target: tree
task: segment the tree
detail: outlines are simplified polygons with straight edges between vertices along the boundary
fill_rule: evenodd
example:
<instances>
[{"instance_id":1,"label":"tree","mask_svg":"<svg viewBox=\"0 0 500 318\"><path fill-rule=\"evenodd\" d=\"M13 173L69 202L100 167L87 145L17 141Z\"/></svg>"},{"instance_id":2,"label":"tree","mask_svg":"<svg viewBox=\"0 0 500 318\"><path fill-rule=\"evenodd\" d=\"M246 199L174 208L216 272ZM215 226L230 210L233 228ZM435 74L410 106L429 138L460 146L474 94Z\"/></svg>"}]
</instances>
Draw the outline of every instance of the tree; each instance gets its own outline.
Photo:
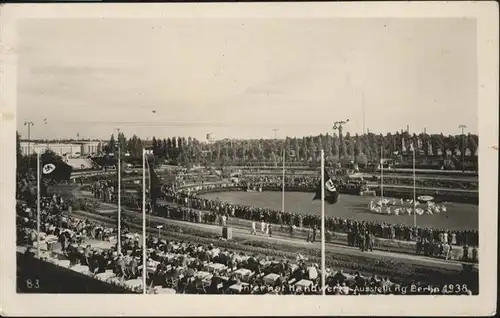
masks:
<instances>
[{"instance_id":1,"label":"tree","mask_svg":"<svg viewBox=\"0 0 500 318\"><path fill-rule=\"evenodd\" d=\"M344 139L345 154L349 160L350 159L351 159L354 154L354 148L353 141L351 137L349 132L347 132Z\"/></svg>"},{"instance_id":2,"label":"tree","mask_svg":"<svg viewBox=\"0 0 500 318\"><path fill-rule=\"evenodd\" d=\"M314 141L314 138L310 137L309 139L308 137L308 161L310 158L313 162L317 162L318 150Z\"/></svg>"},{"instance_id":3,"label":"tree","mask_svg":"<svg viewBox=\"0 0 500 318\"><path fill-rule=\"evenodd\" d=\"M430 142L429 137L427 134L423 134L423 133L419 135L419 138L422 142L422 149L425 156L427 157L430 155L429 150L430 150L429 148Z\"/></svg>"},{"instance_id":4,"label":"tree","mask_svg":"<svg viewBox=\"0 0 500 318\"><path fill-rule=\"evenodd\" d=\"M344 158L347 154L346 143L346 138L344 138L341 136L339 136L339 155L340 159Z\"/></svg>"},{"instance_id":5,"label":"tree","mask_svg":"<svg viewBox=\"0 0 500 318\"><path fill-rule=\"evenodd\" d=\"M328 160L331 160L333 156L332 149L332 138L327 133L326 135L323 142L325 154L325 158L328 158Z\"/></svg>"},{"instance_id":6,"label":"tree","mask_svg":"<svg viewBox=\"0 0 500 318\"><path fill-rule=\"evenodd\" d=\"M159 151L158 142L154 135L153 137L152 140L152 145L153 155L156 157L160 156L159 155Z\"/></svg>"},{"instance_id":7,"label":"tree","mask_svg":"<svg viewBox=\"0 0 500 318\"><path fill-rule=\"evenodd\" d=\"M306 137L303 137L301 141L300 154L300 158L301 156L302 160L307 162L309 157L308 154L307 140Z\"/></svg>"},{"instance_id":8,"label":"tree","mask_svg":"<svg viewBox=\"0 0 500 318\"><path fill-rule=\"evenodd\" d=\"M22 157L21 142L21 135L16 130L16 155L18 160Z\"/></svg>"},{"instance_id":9,"label":"tree","mask_svg":"<svg viewBox=\"0 0 500 318\"><path fill-rule=\"evenodd\" d=\"M119 147L120 145L121 155L122 155L126 152L127 148L127 139L124 134L123 132L119 132L117 140Z\"/></svg>"},{"instance_id":10,"label":"tree","mask_svg":"<svg viewBox=\"0 0 500 318\"><path fill-rule=\"evenodd\" d=\"M469 133L467 137L468 146L471 152L471 156L475 156L476 150L477 152L478 145L475 136Z\"/></svg>"},{"instance_id":11,"label":"tree","mask_svg":"<svg viewBox=\"0 0 500 318\"><path fill-rule=\"evenodd\" d=\"M356 160L359 157L362 152L361 151L361 140L358 134L356 134L355 137L354 156L355 154Z\"/></svg>"},{"instance_id":12,"label":"tree","mask_svg":"<svg viewBox=\"0 0 500 318\"><path fill-rule=\"evenodd\" d=\"M293 138L291 142L291 147L294 151L295 155L295 161L300 161L301 159L301 151L299 142L297 138Z\"/></svg>"},{"instance_id":13,"label":"tree","mask_svg":"<svg viewBox=\"0 0 500 318\"><path fill-rule=\"evenodd\" d=\"M164 154L166 158L172 159L175 157L173 153L173 150L175 142L169 137L165 140L164 138Z\"/></svg>"},{"instance_id":14,"label":"tree","mask_svg":"<svg viewBox=\"0 0 500 318\"><path fill-rule=\"evenodd\" d=\"M108 152L115 153L117 148L117 144L115 140L114 134L112 134L110 138L110 140L108 146Z\"/></svg>"},{"instance_id":15,"label":"tree","mask_svg":"<svg viewBox=\"0 0 500 318\"><path fill-rule=\"evenodd\" d=\"M332 137L332 156L336 157L339 156L339 150L338 141L338 137L334 134Z\"/></svg>"},{"instance_id":16,"label":"tree","mask_svg":"<svg viewBox=\"0 0 500 318\"><path fill-rule=\"evenodd\" d=\"M384 147L384 152L389 155L390 153L391 155L393 154L395 150L395 146L394 137L391 133L387 133L385 137L384 138L385 142Z\"/></svg>"},{"instance_id":17,"label":"tree","mask_svg":"<svg viewBox=\"0 0 500 318\"><path fill-rule=\"evenodd\" d=\"M324 149L324 145L323 141L324 137L321 133L316 139L315 142L317 151L326 150ZM326 153L325 156L326 158Z\"/></svg>"},{"instance_id":18,"label":"tree","mask_svg":"<svg viewBox=\"0 0 500 318\"><path fill-rule=\"evenodd\" d=\"M398 130L394 136L393 134L394 151L401 155L402 152L402 137L399 132Z\"/></svg>"}]
</instances>

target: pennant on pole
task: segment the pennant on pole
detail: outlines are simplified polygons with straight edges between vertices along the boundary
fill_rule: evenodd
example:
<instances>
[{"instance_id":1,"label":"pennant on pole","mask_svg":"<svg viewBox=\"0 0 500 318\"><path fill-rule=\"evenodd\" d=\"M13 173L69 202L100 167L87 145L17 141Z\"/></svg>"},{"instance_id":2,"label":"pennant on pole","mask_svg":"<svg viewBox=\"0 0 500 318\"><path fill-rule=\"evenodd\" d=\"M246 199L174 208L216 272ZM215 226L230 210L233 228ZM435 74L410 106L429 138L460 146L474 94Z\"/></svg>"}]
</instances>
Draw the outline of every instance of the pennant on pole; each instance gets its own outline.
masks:
<instances>
[{"instance_id":1,"label":"pennant on pole","mask_svg":"<svg viewBox=\"0 0 500 318\"><path fill-rule=\"evenodd\" d=\"M45 160L42 159L42 173L41 177L60 181L63 180L69 180L72 172L72 167L61 160L59 160L55 157L51 157Z\"/></svg>"},{"instance_id":2,"label":"pennant on pole","mask_svg":"<svg viewBox=\"0 0 500 318\"><path fill-rule=\"evenodd\" d=\"M320 185L316 191L315 198L314 196L313 200L321 200L321 187L324 186L325 188L325 201L331 204L333 204L337 203L339 194L336 187L334 182L331 178L325 168L324 172L325 180L326 180L324 185Z\"/></svg>"}]
</instances>

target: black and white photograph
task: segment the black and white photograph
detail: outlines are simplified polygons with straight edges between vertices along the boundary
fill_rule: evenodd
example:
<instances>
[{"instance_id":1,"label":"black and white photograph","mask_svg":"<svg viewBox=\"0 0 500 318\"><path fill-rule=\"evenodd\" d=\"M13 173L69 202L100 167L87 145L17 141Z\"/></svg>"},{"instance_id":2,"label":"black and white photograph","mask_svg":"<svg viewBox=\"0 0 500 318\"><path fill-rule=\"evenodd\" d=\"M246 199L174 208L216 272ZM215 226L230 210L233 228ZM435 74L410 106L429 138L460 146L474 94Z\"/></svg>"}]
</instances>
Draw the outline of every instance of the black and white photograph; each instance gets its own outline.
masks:
<instances>
[{"instance_id":1,"label":"black and white photograph","mask_svg":"<svg viewBox=\"0 0 500 318\"><path fill-rule=\"evenodd\" d=\"M498 22L498 9L487 1L471 13L452 2L447 15L432 14L430 9L399 5L402 14L372 15L374 7L365 5L366 16L350 16L350 9L337 11L332 3L308 3L184 5L129 5L120 17L120 5L61 5L38 6L30 11L24 5L0 8L10 20L2 49L2 129L1 160L2 278L8 276L16 303L0 302L6 313L28 310L31 299L49 299L55 307L65 297L76 297L75 306L90 307L85 297L132 296L139 302L183 302L186 310L195 302L212 303L211 314L228 312L204 295L221 296L222 307L245 304L231 312L258 315L260 301L264 313L290 303L335 307L347 300L351 309L368 300L379 307L361 309L357 314L382 312L383 306L402 308L396 299L376 296L426 296L448 302L448 313L495 313L496 288L498 136L498 27L485 34L485 22ZM421 297L403 297L409 315L426 309ZM472 299L491 302L486 305L463 306ZM117 300L115 306L128 308L131 301ZM480 51L485 40L490 46ZM10 33L16 41L7 42Z\"/></svg>"}]
</instances>

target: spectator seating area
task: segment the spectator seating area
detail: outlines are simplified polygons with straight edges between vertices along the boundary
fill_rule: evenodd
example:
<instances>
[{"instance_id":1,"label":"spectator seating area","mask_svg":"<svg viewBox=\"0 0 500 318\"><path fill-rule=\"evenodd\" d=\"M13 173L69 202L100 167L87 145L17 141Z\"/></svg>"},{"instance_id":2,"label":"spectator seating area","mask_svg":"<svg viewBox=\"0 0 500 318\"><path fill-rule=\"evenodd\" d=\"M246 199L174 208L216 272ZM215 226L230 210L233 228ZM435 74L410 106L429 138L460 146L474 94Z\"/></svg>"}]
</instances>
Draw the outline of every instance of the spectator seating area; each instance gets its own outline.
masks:
<instances>
[{"instance_id":1,"label":"spectator seating area","mask_svg":"<svg viewBox=\"0 0 500 318\"><path fill-rule=\"evenodd\" d=\"M321 271L317 264L312 264L299 254L295 260L270 258L260 255L248 255L219 248L211 244L198 244L182 241L169 241L149 236L147 240L147 277L148 293L223 294L287 294L316 295L321 294ZM53 250L56 244L61 245L61 252L50 255L45 253L47 260L112 284L116 284L128 289L132 292L142 292L142 249L139 235L130 233L125 228L122 240L122 250L118 252L115 244L110 244L110 248L94 248L88 241L114 241L113 235L115 230L88 220L80 220L64 215L61 200L56 197L43 198L42 226L42 237L47 250ZM326 269L326 293L330 295L355 295L412 293L386 277L364 276L359 273L346 273L341 270ZM35 219L27 211L27 205L18 205L17 234L18 245L36 245L37 236ZM471 290L463 290L462 294L471 294ZM28 249L27 253L34 253L34 249Z\"/></svg>"}]
</instances>

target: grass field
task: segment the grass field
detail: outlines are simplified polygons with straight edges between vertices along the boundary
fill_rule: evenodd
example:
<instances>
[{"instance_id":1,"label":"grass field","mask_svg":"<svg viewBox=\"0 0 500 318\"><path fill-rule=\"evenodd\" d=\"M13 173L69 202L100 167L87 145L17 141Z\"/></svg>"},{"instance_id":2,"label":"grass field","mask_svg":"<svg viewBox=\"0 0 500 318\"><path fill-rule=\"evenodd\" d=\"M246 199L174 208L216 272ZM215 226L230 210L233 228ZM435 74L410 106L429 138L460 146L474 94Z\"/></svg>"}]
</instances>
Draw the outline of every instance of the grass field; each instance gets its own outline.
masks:
<instances>
[{"instance_id":1,"label":"grass field","mask_svg":"<svg viewBox=\"0 0 500 318\"><path fill-rule=\"evenodd\" d=\"M403 215L381 215L369 211L368 204L374 198L349 195L341 195L338 202L334 205L325 204L325 212L327 216L347 218L370 221L382 221L387 223L413 225L413 216ZM424 227L455 229L467 229L478 230L478 206L473 204L453 203L445 203L448 212L438 214L430 215L417 216L417 226ZM201 197L212 199L216 199L233 203L264 208L272 208L277 210L281 210L281 192L270 192L223 192L203 194ZM320 214L321 204L320 200L312 201L314 193L285 192L285 211L314 214Z\"/></svg>"}]
</instances>

